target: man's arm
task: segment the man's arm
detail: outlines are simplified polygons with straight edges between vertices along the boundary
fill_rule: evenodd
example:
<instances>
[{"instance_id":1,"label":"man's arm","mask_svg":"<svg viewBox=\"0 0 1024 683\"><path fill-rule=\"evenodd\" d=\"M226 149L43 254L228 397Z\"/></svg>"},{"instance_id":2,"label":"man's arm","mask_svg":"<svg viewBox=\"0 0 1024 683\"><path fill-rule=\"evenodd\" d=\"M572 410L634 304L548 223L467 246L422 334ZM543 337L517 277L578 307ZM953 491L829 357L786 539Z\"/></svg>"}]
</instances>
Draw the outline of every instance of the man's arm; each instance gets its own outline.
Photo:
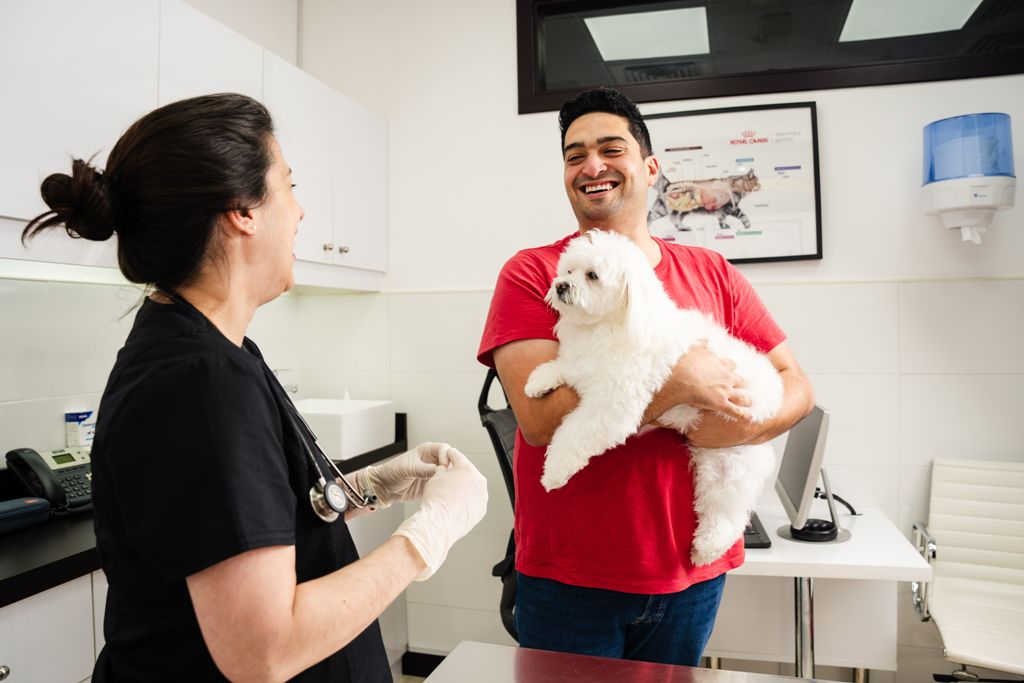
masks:
<instances>
[{"instance_id":1,"label":"man's arm","mask_svg":"<svg viewBox=\"0 0 1024 683\"><path fill-rule=\"evenodd\" d=\"M525 339L508 343L495 349L493 355L495 367L524 438L531 446L540 446L549 444L554 433L564 417L575 409L579 402L579 397L571 387L563 386L541 397L534 399L526 396L524 390L528 377L537 366L556 357L559 346L558 342L544 339Z\"/></svg>"},{"instance_id":2,"label":"man's arm","mask_svg":"<svg viewBox=\"0 0 1024 683\"><path fill-rule=\"evenodd\" d=\"M704 412L698 426L687 432L687 439L694 447L725 447L766 442L787 431L813 409L814 403L813 388L787 345L784 341L766 355L782 378L784 390L783 402L775 417L760 423L733 421L712 412Z\"/></svg>"},{"instance_id":3,"label":"man's arm","mask_svg":"<svg viewBox=\"0 0 1024 683\"><path fill-rule=\"evenodd\" d=\"M494 363L524 438L532 446L547 445L565 416L577 407L580 397L572 388L563 386L542 397L534 399L527 397L524 390L529 374L540 364L556 357L559 344L552 340L528 339L508 343L492 351ZM744 406L750 403L742 391L742 378L735 373L735 364L713 354L703 345L696 345L680 358L667 382L654 396L643 418L643 424L649 423L675 405L683 403L699 408L727 414L738 420L733 424L744 424L749 420Z\"/></svg>"}]
</instances>

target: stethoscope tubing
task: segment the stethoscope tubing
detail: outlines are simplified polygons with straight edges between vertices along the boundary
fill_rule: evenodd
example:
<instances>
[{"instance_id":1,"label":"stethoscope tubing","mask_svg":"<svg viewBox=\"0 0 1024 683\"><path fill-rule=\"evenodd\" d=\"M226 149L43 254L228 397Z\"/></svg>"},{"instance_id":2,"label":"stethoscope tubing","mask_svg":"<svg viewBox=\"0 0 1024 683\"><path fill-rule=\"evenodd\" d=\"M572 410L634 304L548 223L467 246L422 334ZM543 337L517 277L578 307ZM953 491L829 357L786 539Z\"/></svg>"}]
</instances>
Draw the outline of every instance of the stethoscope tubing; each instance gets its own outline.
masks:
<instances>
[{"instance_id":1,"label":"stethoscope tubing","mask_svg":"<svg viewBox=\"0 0 1024 683\"><path fill-rule=\"evenodd\" d=\"M316 515L326 522L333 522L345 511L349 504L357 508L371 507L377 500L373 497L360 494L332 460L321 449L313 432L278 380L264 363L264 373L284 405L287 418L316 474L318 480L313 486L310 492L311 504ZM202 315L192 304L171 288L159 288L159 291L173 301ZM320 463L326 463L328 471L326 477ZM343 496L337 496L334 488L339 488ZM312 444L307 436L312 439Z\"/></svg>"}]
</instances>

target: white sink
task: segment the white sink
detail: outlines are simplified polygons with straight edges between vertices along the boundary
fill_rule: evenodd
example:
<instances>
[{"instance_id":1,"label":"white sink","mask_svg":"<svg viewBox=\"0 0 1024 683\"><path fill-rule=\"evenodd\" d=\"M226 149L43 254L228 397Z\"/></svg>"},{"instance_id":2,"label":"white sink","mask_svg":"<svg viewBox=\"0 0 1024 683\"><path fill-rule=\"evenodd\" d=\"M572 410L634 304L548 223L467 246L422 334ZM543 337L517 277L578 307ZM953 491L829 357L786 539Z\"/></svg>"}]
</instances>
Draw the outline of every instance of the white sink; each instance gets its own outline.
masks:
<instances>
[{"instance_id":1,"label":"white sink","mask_svg":"<svg viewBox=\"0 0 1024 683\"><path fill-rule=\"evenodd\" d=\"M395 439L395 410L393 401L344 399L321 399L312 398L294 401L296 406L316 436L320 446L332 460L346 460L393 443Z\"/></svg>"}]
</instances>

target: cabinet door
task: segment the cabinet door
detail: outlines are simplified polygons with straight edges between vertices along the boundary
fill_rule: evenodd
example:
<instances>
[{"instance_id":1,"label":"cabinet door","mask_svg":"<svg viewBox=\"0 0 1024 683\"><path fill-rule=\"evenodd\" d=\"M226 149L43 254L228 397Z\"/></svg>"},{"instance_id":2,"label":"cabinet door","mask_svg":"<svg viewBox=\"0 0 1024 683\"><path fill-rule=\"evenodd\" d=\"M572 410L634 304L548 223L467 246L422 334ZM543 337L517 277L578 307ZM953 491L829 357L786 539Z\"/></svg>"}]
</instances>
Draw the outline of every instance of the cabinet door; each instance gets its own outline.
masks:
<instances>
[{"instance_id":1,"label":"cabinet door","mask_svg":"<svg viewBox=\"0 0 1024 683\"><path fill-rule=\"evenodd\" d=\"M70 172L71 157L87 159L95 154L94 163L102 168L112 145L130 123L157 105L157 51L159 0L37 0L4 3L0 34L0 88L5 102L0 111L0 129L6 134L0 161L0 215L22 219L30 218L46 210L39 196L40 181L52 172Z\"/></svg>"},{"instance_id":2,"label":"cabinet door","mask_svg":"<svg viewBox=\"0 0 1024 683\"><path fill-rule=\"evenodd\" d=\"M105 643L105 639L103 626L108 585L105 574L102 570L98 570L91 573L94 631L94 648L95 656L97 657Z\"/></svg>"},{"instance_id":3,"label":"cabinet door","mask_svg":"<svg viewBox=\"0 0 1024 683\"><path fill-rule=\"evenodd\" d=\"M336 93L324 84L271 52L264 50L263 100L274 119L276 134L286 161L292 170L295 194L305 213L296 238L295 253L298 259L330 264L333 249L332 232L333 217L332 180L333 118Z\"/></svg>"},{"instance_id":4,"label":"cabinet door","mask_svg":"<svg viewBox=\"0 0 1024 683\"><path fill-rule=\"evenodd\" d=\"M384 272L386 263L387 207L387 130L385 120L343 95L337 94L337 112L335 123L334 167L334 263L347 266Z\"/></svg>"},{"instance_id":5,"label":"cabinet door","mask_svg":"<svg viewBox=\"0 0 1024 683\"><path fill-rule=\"evenodd\" d=\"M161 10L159 68L159 101L161 105L197 95L226 92L236 92L262 100L262 78L263 48L180 0L163 0Z\"/></svg>"},{"instance_id":6,"label":"cabinet door","mask_svg":"<svg viewBox=\"0 0 1024 683\"><path fill-rule=\"evenodd\" d=\"M0 664L10 667L10 683L45 683L82 681L91 675L94 661L93 638L92 591L89 576L84 576L0 609Z\"/></svg>"}]
</instances>

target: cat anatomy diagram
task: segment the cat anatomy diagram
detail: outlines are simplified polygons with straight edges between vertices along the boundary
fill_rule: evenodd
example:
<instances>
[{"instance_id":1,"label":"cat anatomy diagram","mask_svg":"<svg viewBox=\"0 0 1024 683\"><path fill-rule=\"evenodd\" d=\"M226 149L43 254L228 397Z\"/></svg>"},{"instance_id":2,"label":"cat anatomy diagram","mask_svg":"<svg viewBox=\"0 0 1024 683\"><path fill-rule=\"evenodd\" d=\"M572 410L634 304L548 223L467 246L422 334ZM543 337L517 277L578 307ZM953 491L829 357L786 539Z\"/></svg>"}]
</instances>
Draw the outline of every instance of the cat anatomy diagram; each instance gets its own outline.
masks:
<instances>
[{"instance_id":1,"label":"cat anatomy diagram","mask_svg":"<svg viewBox=\"0 0 1024 683\"><path fill-rule=\"evenodd\" d=\"M818 216L814 143L811 128L786 119L792 115L781 111L734 112L673 118L651 118L647 122L660 166L659 175L648 196L648 222L651 234L670 241L715 249L730 259L788 257L816 250Z\"/></svg>"}]
</instances>

